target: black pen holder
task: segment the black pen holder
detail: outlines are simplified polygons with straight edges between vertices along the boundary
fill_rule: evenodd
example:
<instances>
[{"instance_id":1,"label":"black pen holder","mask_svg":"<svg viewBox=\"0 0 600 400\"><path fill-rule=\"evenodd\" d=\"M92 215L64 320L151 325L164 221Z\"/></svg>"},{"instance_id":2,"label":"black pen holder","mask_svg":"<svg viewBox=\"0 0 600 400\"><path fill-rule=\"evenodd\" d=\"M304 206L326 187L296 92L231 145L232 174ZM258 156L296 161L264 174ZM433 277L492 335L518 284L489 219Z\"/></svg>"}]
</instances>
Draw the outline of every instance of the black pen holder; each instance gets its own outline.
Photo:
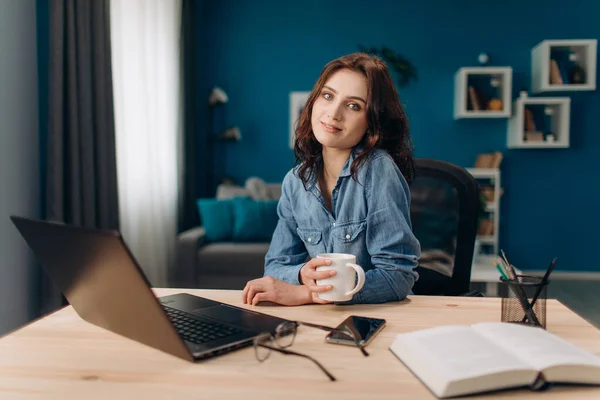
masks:
<instances>
[{"instance_id":1,"label":"black pen holder","mask_svg":"<svg viewBox=\"0 0 600 400\"><path fill-rule=\"evenodd\" d=\"M501 313L501 321L505 322L518 323L546 328L546 305L548 281L543 281L541 277L530 276L526 275L517 275L517 280L510 280L500 279Z\"/></svg>"}]
</instances>

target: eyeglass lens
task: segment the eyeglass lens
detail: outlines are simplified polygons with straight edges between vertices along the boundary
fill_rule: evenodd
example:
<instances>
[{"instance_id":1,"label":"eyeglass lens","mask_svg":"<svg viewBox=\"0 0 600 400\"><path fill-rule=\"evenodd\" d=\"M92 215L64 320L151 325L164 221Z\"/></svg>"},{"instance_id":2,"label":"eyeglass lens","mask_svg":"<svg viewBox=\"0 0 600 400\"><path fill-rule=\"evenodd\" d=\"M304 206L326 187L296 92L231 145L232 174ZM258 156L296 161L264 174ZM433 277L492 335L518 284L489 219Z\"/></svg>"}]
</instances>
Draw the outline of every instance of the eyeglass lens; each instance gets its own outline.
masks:
<instances>
[{"instance_id":1,"label":"eyeglass lens","mask_svg":"<svg viewBox=\"0 0 600 400\"><path fill-rule=\"evenodd\" d=\"M254 347L256 358L261 362L265 360L270 356L271 350L269 347L273 346L275 341L274 336L268 333L260 335L254 339Z\"/></svg>"},{"instance_id":2,"label":"eyeglass lens","mask_svg":"<svg viewBox=\"0 0 600 400\"><path fill-rule=\"evenodd\" d=\"M277 326L275 335L275 339L280 347L285 348L290 347L294 342L296 335L298 325L295 322L290 321L284 322Z\"/></svg>"}]
</instances>

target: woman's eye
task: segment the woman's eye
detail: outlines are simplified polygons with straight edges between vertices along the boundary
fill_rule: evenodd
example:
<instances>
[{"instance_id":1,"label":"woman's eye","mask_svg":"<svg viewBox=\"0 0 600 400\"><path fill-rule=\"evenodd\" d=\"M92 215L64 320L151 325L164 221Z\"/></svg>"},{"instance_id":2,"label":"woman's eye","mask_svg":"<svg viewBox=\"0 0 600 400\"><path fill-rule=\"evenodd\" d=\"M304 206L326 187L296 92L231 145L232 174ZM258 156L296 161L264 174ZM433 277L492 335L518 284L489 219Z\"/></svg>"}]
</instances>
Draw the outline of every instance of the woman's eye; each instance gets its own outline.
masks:
<instances>
[{"instance_id":1,"label":"woman's eye","mask_svg":"<svg viewBox=\"0 0 600 400\"><path fill-rule=\"evenodd\" d=\"M329 93L324 93L323 96L326 100L330 100L334 97Z\"/></svg>"},{"instance_id":2,"label":"woman's eye","mask_svg":"<svg viewBox=\"0 0 600 400\"><path fill-rule=\"evenodd\" d=\"M351 103L348 105L351 110L356 111L360 111L361 109L361 108L358 104L354 103Z\"/></svg>"}]
</instances>

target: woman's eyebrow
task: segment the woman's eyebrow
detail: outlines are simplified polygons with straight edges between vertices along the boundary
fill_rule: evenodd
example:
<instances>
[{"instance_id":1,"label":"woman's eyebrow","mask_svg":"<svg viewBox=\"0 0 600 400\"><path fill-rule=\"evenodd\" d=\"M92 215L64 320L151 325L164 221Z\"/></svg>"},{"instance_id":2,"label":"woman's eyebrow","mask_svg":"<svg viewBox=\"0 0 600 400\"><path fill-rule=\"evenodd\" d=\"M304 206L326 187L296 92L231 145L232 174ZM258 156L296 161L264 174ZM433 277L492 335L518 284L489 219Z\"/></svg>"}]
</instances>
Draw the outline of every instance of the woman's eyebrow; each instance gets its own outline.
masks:
<instances>
[{"instance_id":1,"label":"woman's eyebrow","mask_svg":"<svg viewBox=\"0 0 600 400\"><path fill-rule=\"evenodd\" d=\"M346 98L351 99L353 99L362 101L365 105L366 103L366 101L362 98L358 96L349 96ZM331 87L324 85L323 88L325 88L337 94L337 91Z\"/></svg>"}]
</instances>

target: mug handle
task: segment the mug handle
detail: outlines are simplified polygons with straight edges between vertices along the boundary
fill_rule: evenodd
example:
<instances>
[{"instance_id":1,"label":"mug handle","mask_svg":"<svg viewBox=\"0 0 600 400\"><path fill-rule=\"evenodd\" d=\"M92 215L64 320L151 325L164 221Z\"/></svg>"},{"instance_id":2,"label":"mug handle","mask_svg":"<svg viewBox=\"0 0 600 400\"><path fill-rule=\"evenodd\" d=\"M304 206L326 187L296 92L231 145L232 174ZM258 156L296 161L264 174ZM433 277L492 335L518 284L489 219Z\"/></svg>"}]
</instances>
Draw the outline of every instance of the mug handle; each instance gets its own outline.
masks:
<instances>
[{"instance_id":1,"label":"mug handle","mask_svg":"<svg viewBox=\"0 0 600 400\"><path fill-rule=\"evenodd\" d=\"M356 272L358 277L358 281L356 287L350 291L344 294L347 296L350 296L355 294L356 293L360 290L361 290L364 285L365 281L365 275L364 271L361 266L352 263L348 263L347 262L346 267L354 269Z\"/></svg>"}]
</instances>

